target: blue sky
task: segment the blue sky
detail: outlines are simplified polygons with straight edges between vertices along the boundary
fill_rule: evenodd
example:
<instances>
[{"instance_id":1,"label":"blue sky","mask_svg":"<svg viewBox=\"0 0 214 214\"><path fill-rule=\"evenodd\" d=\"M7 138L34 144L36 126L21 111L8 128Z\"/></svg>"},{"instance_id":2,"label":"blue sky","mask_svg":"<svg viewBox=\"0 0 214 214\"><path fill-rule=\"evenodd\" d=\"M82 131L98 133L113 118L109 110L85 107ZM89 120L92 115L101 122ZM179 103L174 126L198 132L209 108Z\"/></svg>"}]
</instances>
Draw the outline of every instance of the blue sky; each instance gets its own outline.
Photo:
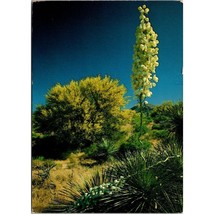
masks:
<instances>
[{"instance_id":1,"label":"blue sky","mask_svg":"<svg viewBox=\"0 0 214 214\"><path fill-rule=\"evenodd\" d=\"M109 75L113 78L119 79L121 84L125 85L128 91L126 95L130 97L130 102L127 107L132 107L136 102L133 97L134 93L131 84L133 46L135 42L135 32L139 22L139 13L137 9L144 2L132 1L124 1L120 2L108 1L105 2L95 1L89 2L41 2L33 3L32 24L32 79L33 83L32 90L32 106L34 111L38 104L45 104L45 95L49 89L57 83L66 84L73 80L79 80L87 76L105 75ZM159 45L159 66L156 70L159 81L156 87L152 89L153 95L147 100L153 104L160 104L166 100L178 101L183 99L183 84L182 77L183 55L183 7L182 3L173 1L163 2L146 1L145 3L150 10L148 16L155 31L158 35Z\"/></svg>"}]
</instances>

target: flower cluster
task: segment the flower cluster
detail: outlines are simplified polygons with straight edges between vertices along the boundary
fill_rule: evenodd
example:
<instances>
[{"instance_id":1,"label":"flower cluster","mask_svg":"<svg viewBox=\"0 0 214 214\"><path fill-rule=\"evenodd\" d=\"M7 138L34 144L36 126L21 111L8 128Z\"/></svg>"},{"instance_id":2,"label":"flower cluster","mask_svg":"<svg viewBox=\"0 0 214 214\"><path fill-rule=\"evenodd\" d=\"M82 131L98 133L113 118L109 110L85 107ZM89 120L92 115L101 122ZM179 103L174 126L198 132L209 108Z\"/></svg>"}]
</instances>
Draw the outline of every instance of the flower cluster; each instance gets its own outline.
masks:
<instances>
[{"instance_id":1,"label":"flower cluster","mask_svg":"<svg viewBox=\"0 0 214 214\"><path fill-rule=\"evenodd\" d=\"M81 197L76 201L75 206L80 208L84 208L84 209L91 206L91 205L95 205L98 199L104 195L111 195L115 193L116 192L120 191L121 187L124 185L125 181L124 177L122 176L119 177L121 178L113 180L112 182L104 183L98 186L91 187L88 192L83 193Z\"/></svg>"},{"instance_id":2,"label":"flower cluster","mask_svg":"<svg viewBox=\"0 0 214 214\"><path fill-rule=\"evenodd\" d=\"M132 82L133 88L137 97L142 96L143 100L147 97L151 97L152 93L150 89L156 86L157 81L158 83L158 78L155 73L155 68L159 65L158 60L158 52L159 50L157 46L159 42L157 39L157 35L154 31L150 23L148 18L146 16L150 10L144 5L137 8L140 13L140 24L137 28L136 33L136 43L134 47L134 52L133 59L134 61L132 69L133 73L132 74Z\"/></svg>"}]
</instances>

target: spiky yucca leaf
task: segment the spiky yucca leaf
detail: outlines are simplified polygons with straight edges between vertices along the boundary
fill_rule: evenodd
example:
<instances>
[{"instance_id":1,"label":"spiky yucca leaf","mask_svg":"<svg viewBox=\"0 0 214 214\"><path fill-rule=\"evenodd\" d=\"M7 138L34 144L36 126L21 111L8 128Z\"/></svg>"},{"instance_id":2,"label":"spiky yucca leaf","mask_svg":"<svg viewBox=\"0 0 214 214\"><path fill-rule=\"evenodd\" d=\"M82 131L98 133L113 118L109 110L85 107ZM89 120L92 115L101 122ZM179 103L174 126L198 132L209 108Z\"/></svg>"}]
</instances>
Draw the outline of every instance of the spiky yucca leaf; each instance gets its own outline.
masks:
<instances>
[{"instance_id":1,"label":"spiky yucca leaf","mask_svg":"<svg viewBox=\"0 0 214 214\"><path fill-rule=\"evenodd\" d=\"M87 182L81 187L76 184L75 183L77 192L73 192L74 184L72 183L61 192L64 199L58 202L57 206L54 207L64 212L97 212L102 213L106 212L145 213L169 212L169 213L182 211L183 178L182 174L183 170L182 149L173 144L174 145L160 146L153 151L144 153L140 152L128 153L122 158L116 162L113 166L106 171L94 175L91 180Z\"/></svg>"},{"instance_id":2,"label":"spiky yucca leaf","mask_svg":"<svg viewBox=\"0 0 214 214\"><path fill-rule=\"evenodd\" d=\"M112 170L117 176L126 175L126 180L125 184L121 189L121 190L111 197L109 195L101 199L102 203L107 207L108 212L154 212L182 212L183 177L182 174L183 170L182 151L177 145L170 145L168 146L163 146L159 147L154 151L150 153L144 153L138 152L132 153L128 153L125 158L120 160L119 162L115 164Z\"/></svg>"},{"instance_id":3,"label":"spiky yucca leaf","mask_svg":"<svg viewBox=\"0 0 214 214\"><path fill-rule=\"evenodd\" d=\"M102 170L102 172L97 172L88 180L83 180L83 186L73 180L72 176L69 179L66 186L59 192L58 196L50 205L44 212L57 212L70 213L85 212L98 211L100 210L98 202L101 197L105 194L112 193L112 187L117 186L115 187L119 188L120 182L115 184L113 178L115 177L111 175L111 171Z\"/></svg>"}]
</instances>

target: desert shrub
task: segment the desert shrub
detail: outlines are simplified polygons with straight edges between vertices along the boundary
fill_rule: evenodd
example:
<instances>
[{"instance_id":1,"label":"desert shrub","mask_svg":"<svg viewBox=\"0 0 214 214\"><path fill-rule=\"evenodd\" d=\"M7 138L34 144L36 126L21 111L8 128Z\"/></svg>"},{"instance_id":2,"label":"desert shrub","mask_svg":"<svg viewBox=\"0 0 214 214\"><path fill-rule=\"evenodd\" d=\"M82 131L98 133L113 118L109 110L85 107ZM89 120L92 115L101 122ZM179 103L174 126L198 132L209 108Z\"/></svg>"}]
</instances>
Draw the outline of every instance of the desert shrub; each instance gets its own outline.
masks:
<instances>
[{"instance_id":1,"label":"desert shrub","mask_svg":"<svg viewBox=\"0 0 214 214\"><path fill-rule=\"evenodd\" d=\"M125 143L121 144L121 145L119 149L118 154L119 155L123 155L128 152L133 152L138 150L139 149L137 145L132 143Z\"/></svg>"},{"instance_id":2,"label":"desert shrub","mask_svg":"<svg viewBox=\"0 0 214 214\"><path fill-rule=\"evenodd\" d=\"M32 161L32 207L33 211L38 212L42 212L43 208L48 206L48 205L54 197L53 197L55 193L56 189L56 185L55 184L52 180L50 176L50 172L56 164L51 160L41 160L41 158Z\"/></svg>"},{"instance_id":3,"label":"desert shrub","mask_svg":"<svg viewBox=\"0 0 214 214\"><path fill-rule=\"evenodd\" d=\"M96 154L98 150L97 144L93 143L95 144L93 144L89 147L85 149L84 150L84 151L88 157L92 157L96 156Z\"/></svg>"},{"instance_id":4,"label":"desert shrub","mask_svg":"<svg viewBox=\"0 0 214 214\"><path fill-rule=\"evenodd\" d=\"M72 153L68 156L69 162L70 163L73 165L78 165L80 161L78 156L74 153Z\"/></svg>"},{"instance_id":5,"label":"desert shrub","mask_svg":"<svg viewBox=\"0 0 214 214\"><path fill-rule=\"evenodd\" d=\"M38 156L36 159L40 161L44 161L45 159L45 157L43 156Z\"/></svg>"},{"instance_id":6,"label":"desert shrub","mask_svg":"<svg viewBox=\"0 0 214 214\"><path fill-rule=\"evenodd\" d=\"M92 158L96 160L100 163L101 163L108 160L109 158L113 157L113 155L117 152L117 148L115 147L114 143L108 140L104 139L102 139L102 142L97 144L95 143L93 144L89 147L84 150L87 156L87 157Z\"/></svg>"},{"instance_id":7,"label":"desert shrub","mask_svg":"<svg viewBox=\"0 0 214 214\"><path fill-rule=\"evenodd\" d=\"M51 175L51 171L56 165L54 161L50 159L44 159L44 157L40 157L32 160L32 208L34 212L42 212L44 208L48 206L48 205L53 199L57 189L56 184L52 179Z\"/></svg>"},{"instance_id":8,"label":"desert shrub","mask_svg":"<svg viewBox=\"0 0 214 214\"><path fill-rule=\"evenodd\" d=\"M144 140L140 140L138 139L138 135L134 135L136 136L130 138L129 141L126 142L121 144L117 153L117 157L118 155L119 157L124 155L128 152L132 152L143 151L141 150L145 151L148 151L151 147L151 143L148 141Z\"/></svg>"},{"instance_id":9,"label":"desert shrub","mask_svg":"<svg viewBox=\"0 0 214 214\"><path fill-rule=\"evenodd\" d=\"M172 141L177 141L181 146L183 143L183 104L184 103L180 102L174 104L171 102L166 102L159 106L156 106L153 110L152 114L151 115L155 123L153 126L154 131L155 130L162 130L161 134L165 134L163 135L157 135L161 133L160 132L156 132L156 136L160 138L161 139L163 143L168 143Z\"/></svg>"},{"instance_id":10,"label":"desert shrub","mask_svg":"<svg viewBox=\"0 0 214 214\"><path fill-rule=\"evenodd\" d=\"M169 138L168 133L166 130L158 130L154 129L152 132L153 139L154 138L161 139L162 141L162 142L167 139Z\"/></svg>"},{"instance_id":11,"label":"desert shrub","mask_svg":"<svg viewBox=\"0 0 214 214\"><path fill-rule=\"evenodd\" d=\"M45 182L47 183L51 183L50 179L49 181L50 175L50 173L51 169L55 167L56 165L53 160L41 160L41 158L39 159L32 160L32 185L40 188L45 186Z\"/></svg>"}]
</instances>

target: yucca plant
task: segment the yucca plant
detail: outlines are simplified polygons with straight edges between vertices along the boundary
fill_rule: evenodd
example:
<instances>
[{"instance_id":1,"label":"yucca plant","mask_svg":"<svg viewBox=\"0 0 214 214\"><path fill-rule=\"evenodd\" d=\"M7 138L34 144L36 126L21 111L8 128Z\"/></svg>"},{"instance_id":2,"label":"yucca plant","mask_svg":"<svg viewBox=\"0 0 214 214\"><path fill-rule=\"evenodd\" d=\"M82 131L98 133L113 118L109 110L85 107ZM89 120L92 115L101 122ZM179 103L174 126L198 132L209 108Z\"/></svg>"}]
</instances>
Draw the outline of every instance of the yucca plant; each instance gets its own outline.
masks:
<instances>
[{"instance_id":1,"label":"yucca plant","mask_svg":"<svg viewBox=\"0 0 214 214\"><path fill-rule=\"evenodd\" d=\"M88 157L91 158L95 159L97 162L101 163L106 161L112 158L117 151L118 150L113 142L103 138L101 142L99 143L95 143L93 144L89 147L84 150Z\"/></svg>"},{"instance_id":2,"label":"yucca plant","mask_svg":"<svg viewBox=\"0 0 214 214\"><path fill-rule=\"evenodd\" d=\"M114 176L118 177L121 175L125 175L125 183L121 189L121 190L112 196L107 195L99 201L105 205L105 212L128 212L147 213L168 212L172 213L177 212L182 212L183 177L182 174L183 170L182 151L175 143L173 145L158 147L155 151L147 153L136 152L134 153L128 153L125 158L122 159L114 165L112 169Z\"/></svg>"},{"instance_id":3,"label":"yucca plant","mask_svg":"<svg viewBox=\"0 0 214 214\"><path fill-rule=\"evenodd\" d=\"M123 186L125 181L123 175L117 180L114 175L111 175L112 171L103 170L102 172L97 172L88 180L84 180L84 185L79 185L79 183L73 181L73 179L71 176L69 179L66 186L60 191L57 198L55 198L48 208L44 211L48 213L51 212L58 213L75 213L82 212L80 213L91 212L100 212L105 207L100 203L100 199L108 195L112 195L116 192L120 191L121 187Z\"/></svg>"},{"instance_id":4,"label":"yucca plant","mask_svg":"<svg viewBox=\"0 0 214 214\"><path fill-rule=\"evenodd\" d=\"M106 212L145 213L155 213L160 212L171 213L182 212L183 176L183 168L182 149L177 144L171 144L167 146L159 146L155 150L148 152L129 152L124 157L119 160L110 168L100 173L94 175L91 180L85 182L83 186L72 182L72 178L68 183L68 186L60 192L61 198L57 199L50 207L52 212L82 212L97 212L102 213Z\"/></svg>"}]
</instances>

